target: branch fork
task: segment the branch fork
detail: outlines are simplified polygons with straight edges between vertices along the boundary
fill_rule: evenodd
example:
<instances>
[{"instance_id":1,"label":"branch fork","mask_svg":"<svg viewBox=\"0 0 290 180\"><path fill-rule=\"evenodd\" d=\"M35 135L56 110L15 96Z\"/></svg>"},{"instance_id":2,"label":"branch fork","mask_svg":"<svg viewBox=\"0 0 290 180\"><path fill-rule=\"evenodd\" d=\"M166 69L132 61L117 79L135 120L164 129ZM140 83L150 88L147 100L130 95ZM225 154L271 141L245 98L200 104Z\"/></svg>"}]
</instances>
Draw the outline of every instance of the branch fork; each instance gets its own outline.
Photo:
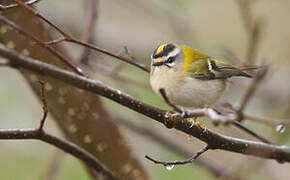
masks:
<instances>
[{"instance_id":1,"label":"branch fork","mask_svg":"<svg viewBox=\"0 0 290 180\"><path fill-rule=\"evenodd\" d=\"M41 98L43 114L39 125L38 128L26 129L10 129L8 130L4 129L0 130L0 140L2 139L6 139L10 140L15 139L37 139L50 144L64 151L65 152L70 154L81 160L90 167L91 167L96 171L100 173L106 177L107 179L114 180L119 180L120 178L112 172L100 162L90 153L77 145L68 141L64 139L59 138L47 133L43 130L47 116L48 111L47 109L47 105L44 93L44 84L46 84L42 81L37 82L41 85Z\"/></svg>"}]
</instances>

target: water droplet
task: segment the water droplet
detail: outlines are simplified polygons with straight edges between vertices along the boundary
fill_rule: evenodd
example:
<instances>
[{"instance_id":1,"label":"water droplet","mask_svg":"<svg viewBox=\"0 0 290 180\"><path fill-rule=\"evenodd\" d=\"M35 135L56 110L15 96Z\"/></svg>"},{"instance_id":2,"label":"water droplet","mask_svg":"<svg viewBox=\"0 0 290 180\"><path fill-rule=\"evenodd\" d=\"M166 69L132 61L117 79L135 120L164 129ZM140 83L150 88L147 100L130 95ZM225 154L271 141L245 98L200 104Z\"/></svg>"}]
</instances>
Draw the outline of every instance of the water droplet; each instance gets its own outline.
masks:
<instances>
[{"instance_id":1,"label":"water droplet","mask_svg":"<svg viewBox=\"0 0 290 180\"><path fill-rule=\"evenodd\" d=\"M165 166L168 171L172 170L174 167L174 165L169 165Z\"/></svg>"},{"instance_id":2,"label":"water droplet","mask_svg":"<svg viewBox=\"0 0 290 180\"><path fill-rule=\"evenodd\" d=\"M77 71L83 73L83 71L80 67L76 67Z\"/></svg>"},{"instance_id":3,"label":"water droplet","mask_svg":"<svg viewBox=\"0 0 290 180\"><path fill-rule=\"evenodd\" d=\"M276 129L276 131L280 133L284 133L286 131L286 127L282 124L278 124L280 125L277 125L275 129Z\"/></svg>"}]
</instances>

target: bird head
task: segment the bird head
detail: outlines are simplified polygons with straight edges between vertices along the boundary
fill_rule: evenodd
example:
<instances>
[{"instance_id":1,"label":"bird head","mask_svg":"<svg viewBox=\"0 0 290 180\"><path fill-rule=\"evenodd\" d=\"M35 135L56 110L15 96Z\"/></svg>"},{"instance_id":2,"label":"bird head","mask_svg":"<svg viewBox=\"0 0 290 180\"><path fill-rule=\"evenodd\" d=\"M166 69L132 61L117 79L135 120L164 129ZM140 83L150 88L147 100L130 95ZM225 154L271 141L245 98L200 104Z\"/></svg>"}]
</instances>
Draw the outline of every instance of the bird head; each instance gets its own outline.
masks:
<instances>
[{"instance_id":1,"label":"bird head","mask_svg":"<svg viewBox=\"0 0 290 180\"><path fill-rule=\"evenodd\" d=\"M182 64L183 55L181 47L175 44L165 44L161 45L155 49L151 57L151 66L153 69L161 67L165 67L168 69L174 69L178 67L178 65Z\"/></svg>"},{"instance_id":2,"label":"bird head","mask_svg":"<svg viewBox=\"0 0 290 180\"><path fill-rule=\"evenodd\" d=\"M168 44L165 44L161 45L155 49L151 57L151 68L153 72L157 67L162 67L167 69L171 69L175 71L180 70L182 71L187 69L188 67L195 59L195 54L199 55L190 47L183 45L170 44L172 43Z\"/></svg>"}]
</instances>

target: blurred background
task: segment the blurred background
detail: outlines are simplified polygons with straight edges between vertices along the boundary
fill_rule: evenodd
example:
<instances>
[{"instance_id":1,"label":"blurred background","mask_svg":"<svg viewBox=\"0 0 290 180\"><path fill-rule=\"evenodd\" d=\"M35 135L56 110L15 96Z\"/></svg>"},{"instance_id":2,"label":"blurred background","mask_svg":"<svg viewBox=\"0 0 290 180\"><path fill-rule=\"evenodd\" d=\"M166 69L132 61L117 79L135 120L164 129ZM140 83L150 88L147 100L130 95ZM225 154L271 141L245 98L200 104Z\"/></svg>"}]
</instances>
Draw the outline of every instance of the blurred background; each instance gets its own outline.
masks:
<instances>
[{"instance_id":1,"label":"blurred background","mask_svg":"<svg viewBox=\"0 0 290 180\"><path fill-rule=\"evenodd\" d=\"M244 63L248 57L250 37L245 21L243 11L237 0L221 0L217 1L205 0L134 0L120 1L99 0L97 9L98 13L94 35L94 43L110 51L126 56L122 49L126 45L130 52L142 63L149 65L151 53L158 45L169 42L188 45L201 50L214 57L235 63ZM289 54L290 26L289 15L290 1L280 0L256 0L250 2L247 14L251 16L252 21L260 21L259 38L255 47L254 58L256 64L266 63L270 65L270 70L265 79L259 86L254 96L245 110L247 114L267 117L271 119L290 119L290 86L289 79L290 67ZM49 162L54 158L59 160L55 179L80 179L85 180L90 178L83 166L79 161L69 155L65 155L49 145L34 140L12 141L3 140L0 144L0 169L1 167L0 179L22 179L26 180L37 179L43 179L49 168ZM42 115L41 106L21 75L16 71L9 68L1 68L0 77L1 84L0 89L0 128L29 128L37 126ZM89 71L93 73L94 77L147 103L162 108L170 108L150 88L148 74L132 66L125 64L120 61L96 52L92 52ZM146 154L161 160L169 160L184 159L185 157L147 137L134 132L120 125L140 161L146 169L152 179L217 179L212 173L197 163L175 167L170 171L162 166L156 165L143 158ZM207 152L201 156L221 168L246 179L289 179L289 164L280 164L272 160L268 160L217 150ZM81 38L85 27L88 8L86 1L70 0L44 0L36 5L42 14L74 37ZM187 148L192 154L199 150L203 145L199 140L173 130L169 130L162 125L106 99L103 99L108 111L112 112L112 116L124 119L141 127L147 127L165 138L173 140L181 146ZM248 127L264 137L280 145L290 145L290 130L286 128L283 133L275 131L275 126L247 120L243 123ZM233 78L224 97L220 101L236 105L240 101L251 81L249 79ZM206 123L207 127L225 135L253 140L253 138L234 127L213 126L211 121L200 117L200 121ZM84 48L75 45L65 44L69 54L77 60ZM52 119L48 119L45 129L54 134L62 136Z\"/></svg>"}]
</instances>

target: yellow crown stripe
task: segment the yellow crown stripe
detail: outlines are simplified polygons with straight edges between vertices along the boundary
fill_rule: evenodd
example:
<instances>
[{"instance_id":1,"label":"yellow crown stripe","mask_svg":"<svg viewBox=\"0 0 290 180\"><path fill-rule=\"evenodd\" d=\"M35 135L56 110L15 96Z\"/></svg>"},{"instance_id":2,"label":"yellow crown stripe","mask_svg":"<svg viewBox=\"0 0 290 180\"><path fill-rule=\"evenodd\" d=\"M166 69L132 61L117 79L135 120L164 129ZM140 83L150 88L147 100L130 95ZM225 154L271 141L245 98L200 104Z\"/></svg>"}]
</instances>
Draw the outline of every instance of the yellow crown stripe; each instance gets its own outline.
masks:
<instances>
[{"instance_id":1,"label":"yellow crown stripe","mask_svg":"<svg viewBox=\"0 0 290 180\"><path fill-rule=\"evenodd\" d=\"M160 46L159 47L156 52L156 54L158 54L163 51L164 47L168 45L166 44L164 44Z\"/></svg>"}]
</instances>

